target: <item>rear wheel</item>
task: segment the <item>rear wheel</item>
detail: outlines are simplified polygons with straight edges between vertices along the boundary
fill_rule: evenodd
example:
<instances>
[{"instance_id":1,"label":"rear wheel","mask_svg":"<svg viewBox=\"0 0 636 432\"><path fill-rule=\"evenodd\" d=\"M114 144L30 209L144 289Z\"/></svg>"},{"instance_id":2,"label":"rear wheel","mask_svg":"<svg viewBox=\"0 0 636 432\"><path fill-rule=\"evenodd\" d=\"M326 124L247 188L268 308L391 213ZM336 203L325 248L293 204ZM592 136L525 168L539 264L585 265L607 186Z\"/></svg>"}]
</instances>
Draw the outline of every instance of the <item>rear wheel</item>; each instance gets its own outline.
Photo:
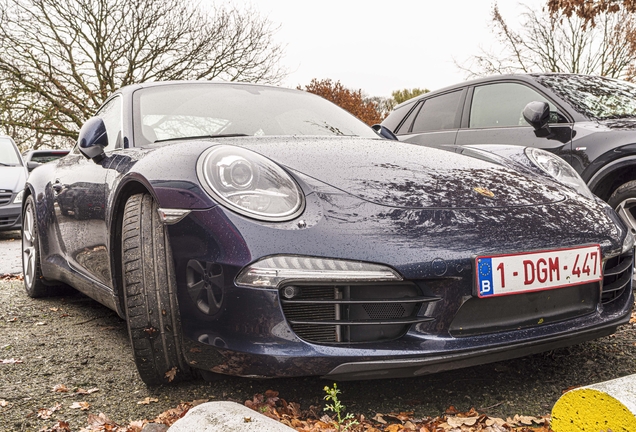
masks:
<instances>
[{"instance_id":1,"label":"rear wheel","mask_svg":"<svg viewBox=\"0 0 636 432\"><path fill-rule=\"evenodd\" d=\"M142 380L149 385L156 385L185 380L192 378L192 371L183 358L182 352L180 319L176 296L176 285L170 248L164 225L160 220L157 210L157 205L149 194L137 194L129 198L125 206L122 227L122 263L124 287L124 301L129 334L137 367Z\"/></svg>"},{"instance_id":2,"label":"rear wheel","mask_svg":"<svg viewBox=\"0 0 636 432\"><path fill-rule=\"evenodd\" d=\"M608 203L611 207L615 209L618 214L632 232L632 233L636 234L636 180L625 183L617 188L609 198Z\"/></svg>"}]
</instances>

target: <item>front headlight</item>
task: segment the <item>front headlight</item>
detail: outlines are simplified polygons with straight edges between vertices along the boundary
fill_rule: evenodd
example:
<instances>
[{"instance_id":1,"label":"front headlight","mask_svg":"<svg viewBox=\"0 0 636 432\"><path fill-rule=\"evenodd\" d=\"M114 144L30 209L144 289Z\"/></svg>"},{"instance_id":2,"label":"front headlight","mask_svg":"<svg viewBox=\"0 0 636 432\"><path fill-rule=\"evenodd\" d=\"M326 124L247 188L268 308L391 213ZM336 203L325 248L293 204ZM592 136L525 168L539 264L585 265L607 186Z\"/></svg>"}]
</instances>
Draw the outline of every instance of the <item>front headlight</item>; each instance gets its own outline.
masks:
<instances>
[{"instance_id":1,"label":"front headlight","mask_svg":"<svg viewBox=\"0 0 636 432\"><path fill-rule=\"evenodd\" d=\"M542 149L527 147L525 151L526 156L539 168L544 172L561 184L570 188L582 195L590 199L594 199L594 196L576 171L569 164L559 157Z\"/></svg>"},{"instance_id":2,"label":"front headlight","mask_svg":"<svg viewBox=\"0 0 636 432\"><path fill-rule=\"evenodd\" d=\"M208 193L223 205L243 215L266 221L283 221L290 220L301 214L304 209L304 194L292 177L278 165L261 155L246 149L232 146L223 145L213 147L205 151L199 158L197 164L197 172L199 180Z\"/></svg>"},{"instance_id":3,"label":"front headlight","mask_svg":"<svg viewBox=\"0 0 636 432\"><path fill-rule=\"evenodd\" d=\"M22 203L23 200L24 190L23 190L19 192L14 199L13 203L15 204L19 204Z\"/></svg>"}]
</instances>

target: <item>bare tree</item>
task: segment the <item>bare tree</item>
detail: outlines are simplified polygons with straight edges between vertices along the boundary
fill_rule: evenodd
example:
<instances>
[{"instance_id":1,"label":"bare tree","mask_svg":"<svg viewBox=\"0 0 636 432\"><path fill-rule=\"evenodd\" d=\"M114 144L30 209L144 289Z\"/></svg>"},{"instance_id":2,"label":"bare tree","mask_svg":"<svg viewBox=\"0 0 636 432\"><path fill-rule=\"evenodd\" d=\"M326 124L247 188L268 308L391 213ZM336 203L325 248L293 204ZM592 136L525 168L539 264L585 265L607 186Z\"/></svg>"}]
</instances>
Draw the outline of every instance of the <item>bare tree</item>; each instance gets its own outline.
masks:
<instances>
[{"instance_id":1,"label":"bare tree","mask_svg":"<svg viewBox=\"0 0 636 432\"><path fill-rule=\"evenodd\" d=\"M252 10L240 11L232 7L216 7L210 11L190 2L179 0L0 0L0 128L14 136L25 148L27 139L30 147L56 144L76 138L79 127L112 92L121 86L148 81L191 79L213 79L273 83L279 82L287 73L278 65L284 49L273 40L277 27Z\"/></svg>"},{"instance_id":2,"label":"bare tree","mask_svg":"<svg viewBox=\"0 0 636 432\"><path fill-rule=\"evenodd\" d=\"M628 79L632 76L632 69L636 55L636 27L633 14L627 12L617 13L600 13L594 19L594 26L585 25L585 20L575 15L567 16L555 16L546 11L534 11L528 8L522 15L521 30L517 32L510 28L495 4L492 15L492 22L498 38L499 52L485 51L473 57L470 66L459 66L473 76L479 76L508 73L553 72L591 74Z\"/></svg>"}]
</instances>

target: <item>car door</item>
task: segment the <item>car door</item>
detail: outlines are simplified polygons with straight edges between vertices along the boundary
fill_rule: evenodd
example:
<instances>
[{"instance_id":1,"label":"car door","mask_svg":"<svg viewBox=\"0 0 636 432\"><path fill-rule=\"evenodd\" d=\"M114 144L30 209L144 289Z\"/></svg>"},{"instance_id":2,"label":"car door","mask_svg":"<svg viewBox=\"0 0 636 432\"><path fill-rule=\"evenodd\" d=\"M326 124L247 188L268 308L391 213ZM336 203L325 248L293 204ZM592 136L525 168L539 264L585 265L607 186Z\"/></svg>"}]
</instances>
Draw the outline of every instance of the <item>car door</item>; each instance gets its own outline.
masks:
<instances>
[{"instance_id":1,"label":"car door","mask_svg":"<svg viewBox=\"0 0 636 432\"><path fill-rule=\"evenodd\" d=\"M419 100L396 131L399 140L412 143L426 145L435 145L454 144L456 136L460 123L463 104L466 90L461 89Z\"/></svg>"},{"instance_id":2,"label":"car door","mask_svg":"<svg viewBox=\"0 0 636 432\"><path fill-rule=\"evenodd\" d=\"M114 97L105 103L96 115L104 120L108 137L108 145L105 149L106 157L97 163L81 154L76 147L57 167L53 188L55 192L55 216L59 232L58 236L61 248L70 266L84 275L112 289L112 285L108 235L105 206L107 198L107 176L110 163L110 152L120 146L122 110L121 97Z\"/></svg>"},{"instance_id":3,"label":"car door","mask_svg":"<svg viewBox=\"0 0 636 432\"><path fill-rule=\"evenodd\" d=\"M479 144L508 144L537 147L553 152L568 160L570 159L573 124L562 109L535 89L524 83L518 82L497 82L476 86L470 89L467 96L467 101L461 125L456 135L456 144L462 145ZM523 111L526 105L531 101L547 102L550 106L550 126L552 134L547 137L537 136L534 129L523 119Z\"/></svg>"}]
</instances>

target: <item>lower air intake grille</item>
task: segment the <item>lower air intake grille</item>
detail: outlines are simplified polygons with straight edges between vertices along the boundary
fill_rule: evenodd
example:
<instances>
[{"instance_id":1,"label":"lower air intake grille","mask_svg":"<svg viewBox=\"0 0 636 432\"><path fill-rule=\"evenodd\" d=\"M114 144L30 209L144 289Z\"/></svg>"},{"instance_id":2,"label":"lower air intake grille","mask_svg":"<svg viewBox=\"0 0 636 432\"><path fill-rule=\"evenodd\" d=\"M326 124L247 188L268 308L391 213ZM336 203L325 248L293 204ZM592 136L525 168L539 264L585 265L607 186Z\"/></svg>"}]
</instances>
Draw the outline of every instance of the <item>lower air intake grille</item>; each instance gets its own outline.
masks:
<instances>
[{"instance_id":1,"label":"lower air intake grille","mask_svg":"<svg viewBox=\"0 0 636 432\"><path fill-rule=\"evenodd\" d=\"M10 203L11 198L13 194L11 191L6 191L0 190L0 205L4 205Z\"/></svg>"},{"instance_id":2,"label":"lower air intake grille","mask_svg":"<svg viewBox=\"0 0 636 432\"><path fill-rule=\"evenodd\" d=\"M422 304L439 300L439 297L423 296L414 284L405 284L383 285L310 286L298 285L283 287L279 293L284 314L294 332L302 339L316 343L348 343L380 341L399 338L414 324L432 320L432 318L417 316Z\"/></svg>"},{"instance_id":3,"label":"lower air intake grille","mask_svg":"<svg viewBox=\"0 0 636 432\"><path fill-rule=\"evenodd\" d=\"M17 217L0 217L0 227L5 227L14 225L16 223Z\"/></svg>"},{"instance_id":4,"label":"lower air intake grille","mask_svg":"<svg viewBox=\"0 0 636 432\"><path fill-rule=\"evenodd\" d=\"M601 299L602 303L608 303L620 297L626 289L631 289L633 274L633 250L629 252L610 259L605 264L604 271L602 296Z\"/></svg>"}]
</instances>

